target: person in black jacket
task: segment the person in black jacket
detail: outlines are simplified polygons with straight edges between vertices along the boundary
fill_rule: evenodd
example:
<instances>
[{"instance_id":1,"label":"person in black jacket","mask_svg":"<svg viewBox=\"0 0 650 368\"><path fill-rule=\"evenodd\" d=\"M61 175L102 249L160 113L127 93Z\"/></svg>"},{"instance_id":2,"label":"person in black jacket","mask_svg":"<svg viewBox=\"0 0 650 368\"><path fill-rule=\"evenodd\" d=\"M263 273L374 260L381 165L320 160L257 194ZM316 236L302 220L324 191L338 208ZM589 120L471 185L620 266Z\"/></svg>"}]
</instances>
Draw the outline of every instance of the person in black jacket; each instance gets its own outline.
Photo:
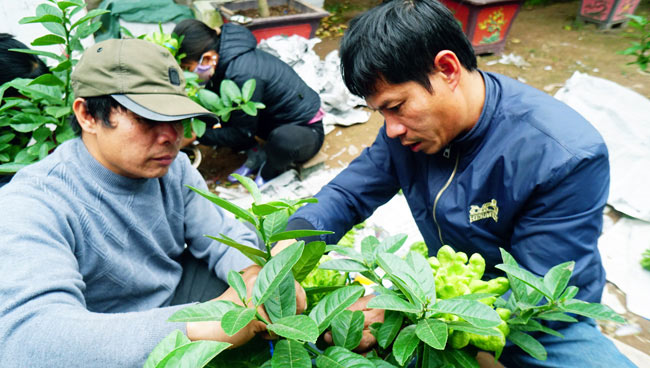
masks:
<instances>
[{"instance_id":1,"label":"person in black jacket","mask_svg":"<svg viewBox=\"0 0 650 368\"><path fill-rule=\"evenodd\" d=\"M248 175L257 171L256 183L260 186L289 168L292 163L307 161L319 151L324 139L322 117L324 113L320 106L320 97L297 74L291 67L276 57L256 48L257 42L252 33L245 27L228 22L219 29L213 29L196 19L187 19L177 24L173 32L184 39L178 53L187 55L180 61L183 68L197 73L202 80L206 81L206 88L219 93L220 82L225 79L233 80L240 88L247 79L255 78L256 88L251 100L265 104L267 108L259 110L257 116L251 116L239 111L233 112L229 121L216 129L208 129L204 136L199 138L199 142L206 145L231 147L235 150L248 150L249 158L235 173ZM259 150L255 136L265 141L263 149ZM230 175L228 180L235 181Z\"/></svg>"}]
</instances>

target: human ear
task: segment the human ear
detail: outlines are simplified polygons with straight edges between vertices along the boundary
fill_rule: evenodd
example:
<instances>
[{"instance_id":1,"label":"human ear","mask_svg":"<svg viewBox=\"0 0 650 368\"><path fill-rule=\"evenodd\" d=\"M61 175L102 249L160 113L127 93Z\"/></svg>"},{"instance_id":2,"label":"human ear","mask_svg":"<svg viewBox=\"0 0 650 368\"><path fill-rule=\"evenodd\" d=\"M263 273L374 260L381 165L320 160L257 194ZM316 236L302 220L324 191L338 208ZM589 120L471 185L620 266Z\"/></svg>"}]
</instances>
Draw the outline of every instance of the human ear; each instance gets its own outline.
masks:
<instances>
[{"instance_id":1,"label":"human ear","mask_svg":"<svg viewBox=\"0 0 650 368\"><path fill-rule=\"evenodd\" d=\"M218 60L219 56L216 50L210 50L205 52L202 55L203 64L212 66L216 67Z\"/></svg>"},{"instance_id":2,"label":"human ear","mask_svg":"<svg viewBox=\"0 0 650 368\"><path fill-rule=\"evenodd\" d=\"M86 100L82 98L77 98L73 101L72 108L78 123L82 131L88 133L95 134L97 129L97 121L89 112L86 104Z\"/></svg>"},{"instance_id":3,"label":"human ear","mask_svg":"<svg viewBox=\"0 0 650 368\"><path fill-rule=\"evenodd\" d=\"M444 50L439 52L436 56L434 60L436 72L439 73L448 84L452 90L456 88L459 83L461 75L462 66L455 53L449 50Z\"/></svg>"}]
</instances>

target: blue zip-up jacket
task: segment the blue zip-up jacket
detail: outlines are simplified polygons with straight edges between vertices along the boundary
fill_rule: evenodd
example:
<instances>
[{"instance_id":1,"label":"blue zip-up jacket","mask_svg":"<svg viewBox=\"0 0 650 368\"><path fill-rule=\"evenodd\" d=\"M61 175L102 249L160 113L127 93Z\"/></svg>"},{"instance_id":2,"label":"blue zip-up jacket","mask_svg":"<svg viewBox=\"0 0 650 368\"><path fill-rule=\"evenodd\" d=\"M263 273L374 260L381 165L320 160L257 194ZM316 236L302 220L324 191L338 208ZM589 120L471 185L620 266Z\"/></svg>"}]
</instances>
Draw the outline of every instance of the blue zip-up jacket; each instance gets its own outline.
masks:
<instances>
[{"instance_id":1,"label":"blue zip-up jacket","mask_svg":"<svg viewBox=\"0 0 650 368\"><path fill-rule=\"evenodd\" d=\"M333 235L321 236L328 244L336 243L353 225L363 221L401 189L431 255L444 243L470 254L477 252L483 255L489 268L502 262L498 247L502 247L514 256L520 265L538 275L544 275L552 266L571 260L576 262L571 284L580 288L577 298L591 302L599 302L605 282L605 274L597 247L609 186L609 168L608 153L602 138L593 126L567 105L538 90L502 75L482 72L486 87L486 98L479 121L470 131L454 139L446 149L432 155L412 151L386 135L385 127L381 128L375 142L317 194L319 202L300 209L291 219L289 228L312 228L335 231Z\"/></svg>"},{"instance_id":2,"label":"blue zip-up jacket","mask_svg":"<svg viewBox=\"0 0 650 368\"><path fill-rule=\"evenodd\" d=\"M266 107L258 111L256 116L247 115L241 111L234 111L229 121L223 124L221 129L208 129L205 135L198 140L203 144L241 148L246 148L255 142L254 135L266 140L271 131L282 125L306 125L317 113L321 105L319 95L307 85L289 65L274 56L256 48L257 42L253 34L245 27L232 23L225 23L221 29L221 41L218 52L219 56L216 70L207 87L220 95L219 89L222 79L232 79L240 88L248 79L256 79L256 88L250 100L263 103Z\"/></svg>"}]
</instances>

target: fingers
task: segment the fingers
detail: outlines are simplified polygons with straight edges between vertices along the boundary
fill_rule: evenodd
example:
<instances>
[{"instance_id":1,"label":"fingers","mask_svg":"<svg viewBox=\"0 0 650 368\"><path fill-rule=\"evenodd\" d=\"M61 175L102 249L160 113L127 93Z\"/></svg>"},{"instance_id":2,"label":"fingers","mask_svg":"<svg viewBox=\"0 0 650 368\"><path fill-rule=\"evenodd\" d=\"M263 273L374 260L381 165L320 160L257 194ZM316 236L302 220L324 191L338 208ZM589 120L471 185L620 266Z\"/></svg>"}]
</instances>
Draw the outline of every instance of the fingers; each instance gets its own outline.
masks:
<instances>
[{"instance_id":1,"label":"fingers","mask_svg":"<svg viewBox=\"0 0 650 368\"><path fill-rule=\"evenodd\" d=\"M360 353L364 353L367 352L373 348L377 343L375 336L371 333L369 329L364 329L363 332L362 338L359 344L353 351Z\"/></svg>"},{"instance_id":2,"label":"fingers","mask_svg":"<svg viewBox=\"0 0 650 368\"><path fill-rule=\"evenodd\" d=\"M296 300L296 314L302 314L302 312L306 309L307 305L307 300L306 293L303 287L296 281L295 280Z\"/></svg>"}]
</instances>

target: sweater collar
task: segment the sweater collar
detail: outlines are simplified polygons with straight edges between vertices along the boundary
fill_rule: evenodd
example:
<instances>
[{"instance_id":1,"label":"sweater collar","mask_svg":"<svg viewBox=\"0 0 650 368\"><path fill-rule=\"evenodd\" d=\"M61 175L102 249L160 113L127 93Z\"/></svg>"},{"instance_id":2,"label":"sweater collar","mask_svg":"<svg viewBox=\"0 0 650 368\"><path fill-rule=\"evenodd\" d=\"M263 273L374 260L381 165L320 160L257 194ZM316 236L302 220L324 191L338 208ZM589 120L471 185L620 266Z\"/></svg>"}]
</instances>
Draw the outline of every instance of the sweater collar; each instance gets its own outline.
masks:
<instances>
[{"instance_id":1,"label":"sweater collar","mask_svg":"<svg viewBox=\"0 0 650 368\"><path fill-rule=\"evenodd\" d=\"M481 113L478 121L470 131L454 139L451 144L457 149L461 149L461 154L465 156L470 155L480 146L486 133L490 127L493 117L497 108L497 102L501 91L497 84L489 74L479 70L483 79L485 86L485 99Z\"/></svg>"},{"instance_id":2,"label":"sweater collar","mask_svg":"<svg viewBox=\"0 0 650 368\"><path fill-rule=\"evenodd\" d=\"M138 179L129 178L115 173L111 171L104 166L91 155L81 138L77 138L75 142L75 152L79 160L79 164L85 166L80 168L81 172L88 172L89 178L93 180L106 191L118 193L121 192L134 192L144 187L151 179L142 178Z\"/></svg>"}]
</instances>

